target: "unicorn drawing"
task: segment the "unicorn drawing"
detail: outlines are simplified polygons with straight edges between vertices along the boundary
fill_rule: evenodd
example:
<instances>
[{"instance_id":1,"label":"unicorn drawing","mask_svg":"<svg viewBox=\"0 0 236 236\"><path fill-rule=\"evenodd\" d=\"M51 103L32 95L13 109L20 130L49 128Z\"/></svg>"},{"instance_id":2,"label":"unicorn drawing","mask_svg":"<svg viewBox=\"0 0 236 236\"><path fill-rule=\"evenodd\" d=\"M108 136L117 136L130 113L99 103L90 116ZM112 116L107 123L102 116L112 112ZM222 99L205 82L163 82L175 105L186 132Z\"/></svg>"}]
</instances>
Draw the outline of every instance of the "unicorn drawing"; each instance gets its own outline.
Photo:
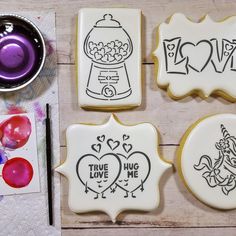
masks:
<instances>
[{"instance_id":1,"label":"unicorn drawing","mask_svg":"<svg viewBox=\"0 0 236 236\"><path fill-rule=\"evenodd\" d=\"M194 165L194 169L198 171L203 171L202 176L206 181L208 185L212 188L219 187L226 196L233 190L236 188L236 139L233 135L232 137L222 123L221 125L221 131L223 138L216 142L215 146L219 153L217 158L212 158L207 155L202 155L199 161L199 163Z\"/></svg>"}]
</instances>

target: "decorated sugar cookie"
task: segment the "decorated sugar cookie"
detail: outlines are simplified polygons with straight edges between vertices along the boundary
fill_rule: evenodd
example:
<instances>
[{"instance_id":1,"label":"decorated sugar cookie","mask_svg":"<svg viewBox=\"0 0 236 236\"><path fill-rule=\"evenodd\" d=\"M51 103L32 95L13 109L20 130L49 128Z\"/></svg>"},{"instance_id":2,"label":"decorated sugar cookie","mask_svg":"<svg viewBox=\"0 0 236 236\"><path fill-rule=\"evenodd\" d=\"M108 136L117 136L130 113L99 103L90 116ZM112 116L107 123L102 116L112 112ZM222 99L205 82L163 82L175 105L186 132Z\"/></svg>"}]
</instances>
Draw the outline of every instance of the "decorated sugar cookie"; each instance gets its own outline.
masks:
<instances>
[{"instance_id":1,"label":"decorated sugar cookie","mask_svg":"<svg viewBox=\"0 0 236 236\"><path fill-rule=\"evenodd\" d=\"M70 126L67 130L66 136L67 140L67 160L59 167L56 170L66 176L69 182L69 206L72 211L79 213L94 211L102 211L108 214L114 223L118 214L125 210L140 210L149 211L158 207L160 199L158 185L160 178L165 170L172 166L168 163L163 161L160 157L157 151L158 139L158 135L155 127L148 123L145 123L132 126L126 126L122 124L112 115L107 123L100 125L91 125L79 124Z\"/></svg>"},{"instance_id":2,"label":"decorated sugar cookie","mask_svg":"<svg viewBox=\"0 0 236 236\"><path fill-rule=\"evenodd\" d=\"M205 98L214 93L222 96L229 100L236 101L236 80L234 79L236 75L236 38L235 34L236 28L236 17L231 17L219 22L215 22L208 15L199 23L193 22L181 14L178 13L173 15L168 23L163 23L159 26L158 37L158 46L154 54L157 58L158 64L157 82L159 86L167 88L169 95L173 98L178 99L193 93L195 93Z\"/></svg>"},{"instance_id":3,"label":"decorated sugar cookie","mask_svg":"<svg viewBox=\"0 0 236 236\"><path fill-rule=\"evenodd\" d=\"M138 9L112 8L85 8L80 10L78 20L78 83L79 103L81 107L96 109L122 109L132 107L139 106L141 102L141 11Z\"/></svg>"},{"instance_id":4,"label":"decorated sugar cookie","mask_svg":"<svg viewBox=\"0 0 236 236\"><path fill-rule=\"evenodd\" d=\"M181 143L179 159L180 171L185 183L189 189L199 200L212 207L222 209L231 209L236 208L236 115L232 114L220 114L205 118L199 121L190 128L185 135Z\"/></svg>"}]
</instances>

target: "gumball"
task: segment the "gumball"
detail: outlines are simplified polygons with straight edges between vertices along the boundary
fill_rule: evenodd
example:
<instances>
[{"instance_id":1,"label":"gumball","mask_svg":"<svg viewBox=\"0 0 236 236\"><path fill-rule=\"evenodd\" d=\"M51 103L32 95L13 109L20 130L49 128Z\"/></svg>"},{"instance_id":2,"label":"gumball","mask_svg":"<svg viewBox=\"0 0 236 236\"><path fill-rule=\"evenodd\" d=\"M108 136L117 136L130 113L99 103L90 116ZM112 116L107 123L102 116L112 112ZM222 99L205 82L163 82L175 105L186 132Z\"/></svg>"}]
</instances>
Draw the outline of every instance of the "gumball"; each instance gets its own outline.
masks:
<instances>
[{"instance_id":1,"label":"gumball","mask_svg":"<svg viewBox=\"0 0 236 236\"><path fill-rule=\"evenodd\" d=\"M0 149L0 165L5 163L8 159L8 155L4 150Z\"/></svg>"},{"instance_id":2,"label":"gumball","mask_svg":"<svg viewBox=\"0 0 236 236\"><path fill-rule=\"evenodd\" d=\"M7 161L3 167L2 174L2 176L5 182L10 186L14 188L20 188L24 187L28 185L32 179L33 175L33 169L31 164L25 159L20 157L16 157Z\"/></svg>"},{"instance_id":3,"label":"gumball","mask_svg":"<svg viewBox=\"0 0 236 236\"><path fill-rule=\"evenodd\" d=\"M4 121L0 126L0 141L2 142L2 146L12 149L16 149L21 147L25 145L27 142L31 133L31 123L27 116L16 115Z\"/></svg>"}]
</instances>

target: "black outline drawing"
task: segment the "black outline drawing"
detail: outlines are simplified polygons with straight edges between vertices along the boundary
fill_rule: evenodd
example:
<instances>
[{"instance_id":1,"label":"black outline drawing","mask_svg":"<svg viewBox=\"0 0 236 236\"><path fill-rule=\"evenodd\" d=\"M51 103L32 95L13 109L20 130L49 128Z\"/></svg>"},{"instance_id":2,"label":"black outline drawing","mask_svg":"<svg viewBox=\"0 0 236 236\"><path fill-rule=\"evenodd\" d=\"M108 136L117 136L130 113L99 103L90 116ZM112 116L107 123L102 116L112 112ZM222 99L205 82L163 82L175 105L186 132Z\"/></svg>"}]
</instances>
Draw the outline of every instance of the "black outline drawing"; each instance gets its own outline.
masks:
<instances>
[{"instance_id":1,"label":"black outline drawing","mask_svg":"<svg viewBox=\"0 0 236 236\"><path fill-rule=\"evenodd\" d=\"M221 42L221 47L219 47L219 40L215 38L209 40L205 39L198 41L196 44L188 41L181 43L182 39L181 37L177 37L170 39L163 39L163 45L165 60L166 73L171 74L189 74L189 67L196 72L200 73L211 63L216 73L222 73L224 72L229 60L231 60L230 67L230 71L236 71L236 68L233 67L234 59L234 54L236 47L236 40L232 40L232 42L224 38L220 40ZM205 58L205 62L201 68L197 68L191 65L191 59L188 55L184 55L182 49L189 45L196 47L203 42L208 44L210 48L210 52L208 58ZM182 71L177 67L183 63L186 71ZM223 63L222 67L215 65L217 64ZM174 60L170 61L172 57L174 57ZM179 60L177 58L179 54ZM223 59L226 58L225 62ZM215 52L215 57L214 55Z\"/></svg>"},{"instance_id":2,"label":"black outline drawing","mask_svg":"<svg viewBox=\"0 0 236 236\"><path fill-rule=\"evenodd\" d=\"M118 156L122 156L125 160L127 160L131 157L136 154L140 154L144 156L146 158L148 165L148 169L146 177L145 177L143 181L142 179L140 185L131 190L127 190L127 188L125 188L118 183L121 182L123 181L121 180L120 181L118 177L118 182L115 183L115 187L112 190L113 194L114 193L117 187L118 187L125 191L126 195L123 197L125 198L129 197L129 193L131 193L131 197L133 198L137 198L136 197L134 194L135 191L140 188L141 191L144 191L144 187L143 186L149 176L151 169L151 163L147 155L144 153L140 151L134 151L136 152L132 152L127 158L125 155L121 154L117 154ZM125 186L128 186L128 179L125 179L123 180L125 183L126 181ZM121 167L121 173L122 171L123 165ZM123 163L121 160L121 164L123 164Z\"/></svg>"},{"instance_id":3,"label":"black outline drawing","mask_svg":"<svg viewBox=\"0 0 236 236\"><path fill-rule=\"evenodd\" d=\"M121 169L121 163L120 159L117 154L111 153L107 153L105 154L99 158L92 154L86 154L81 157L78 161L76 165L76 172L78 177L81 182L85 187L85 193L88 193L88 189L89 190L97 194L95 198L94 196L94 199L98 199L100 193L101 195L101 197L105 199L104 192L108 189L116 182L120 175ZM87 182L84 182L80 176L79 171L79 165L81 161L82 160L87 157L91 157L92 156L99 161L101 161L105 156L109 156L111 155L113 156L118 160L119 164L119 169L117 175L117 176L111 183L107 188L100 192L98 192L91 188L87 185ZM99 184L98 187L101 187L101 182L99 181L96 182ZM114 171L113 169L112 171Z\"/></svg>"},{"instance_id":4,"label":"black outline drawing","mask_svg":"<svg viewBox=\"0 0 236 236\"><path fill-rule=\"evenodd\" d=\"M123 143L123 145L122 146L125 152L128 153L132 150L133 147L132 144Z\"/></svg>"},{"instance_id":5,"label":"black outline drawing","mask_svg":"<svg viewBox=\"0 0 236 236\"><path fill-rule=\"evenodd\" d=\"M183 58L179 61L177 63L177 58L179 50L180 43L182 38L181 37L177 37L169 40L167 39L163 40L163 45L165 57L166 71L167 73L174 74L188 74L188 58ZM169 69L168 61L167 57L168 58L169 53L167 53L166 48L170 50L169 48L169 45L174 45L174 47L170 49L173 51L175 49L175 53L174 52L171 52L175 54L174 61L174 65L176 66L179 65L183 63L185 63L185 66L186 72L174 71ZM176 40L178 40L176 47L176 49L174 44L172 42ZM167 43L171 43L171 44L167 44Z\"/></svg>"},{"instance_id":6,"label":"black outline drawing","mask_svg":"<svg viewBox=\"0 0 236 236\"><path fill-rule=\"evenodd\" d=\"M130 136L126 134L122 134L124 135L121 137L123 137L123 141L125 141L129 139L130 137Z\"/></svg>"},{"instance_id":7,"label":"black outline drawing","mask_svg":"<svg viewBox=\"0 0 236 236\"><path fill-rule=\"evenodd\" d=\"M200 70L196 68L192 65L190 64L191 62L190 58L188 61L188 67L189 67L197 72L202 72L208 64L211 59L212 54L213 52L213 48L211 42L207 40L201 40L195 44L191 42L186 42L181 45L179 50L180 52L181 57L185 58L184 57L182 51L184 46L185 48L188 45L192 45L190 46L196 47L203 43L207 43L210 47L210 52L208 56L208 58L205 58L205 62L203 66L200 69ZM189 58L189 56L187 56L185 57Z\"/></svg>"},{"instance_id":8,"label":"black outline drawing","mask_svg":"<svg viewBox=\"0 0 236 236\"><path fill-rule=\"evenodd\" d=\"M91 147L95 152L99 153L101 149L101 144L92 144Z\"/></svg>"},{"instance_id":9,"label":"black outline drawing","mask_svg":"<svg viewBox=\"0 0 236 236\"><path fill-rule=\"evenodd\" d=\"M220 62L222 61L224 56L227 56L227 60L226 60L222 69L223 70L219 70L215 64L214 60L212 59L211 58L211 62L215 70L215 72L220 73L224 72L225 69L227 65L230 58L233 58L232 56L235 50L236 46L235 42L230 42L230 41L226 39L222 39L221 42L221 54L219 48L219 44L218 39L214 38L210 40L212 44L214 41L215 45L216 51L218 62ZM227 49L228 44L230 46L231 46L230 50L229 48ZM229 55L225 55L226 51L228 54ZM232 65L231 66L230 65L232 71ZM234 59L230 59L232 60ZM230 62L232 63L232 61Z\"/></svg>"},{"instance_id":10,"label":"black outline drawing","mask_svg":"<svg viewBox=\"0 0 236 236\"><path fill-rule=\"evenodd\" d=\"M100 135L102 136L97 136L97 140L102 143L102 141L103 143L105 139L105 135Z\"/></svg>"},{"instance_id":11,"label":"black outline drawing","mask_svg":"<svg viewBox=\"0 0 236 236\"><path fill-rule=\"evenodd\" d=\"M120 141L116 140L114 140L110 138L110 139L107 140L107 144L112 151L113 151L117 148L119 147L120 143Z\"/></svg>"},{"instance_id":12,"label":"black outline drawing","mask_svg":"<svg viewBox=\"0 0 236 236\"><path fill-rule=\"evenodd\" d=\"M128 97L132 94L132 89L130 83L129 77L125 62L133 53L133 44L131 39L128 33L121 25L117 20L113 19L113 15L109 14L105 14L102 19L98 20L93 27L89 32L85 38L83 46L86 56L92 60L88 79L87 83L86 94L90 97L100 100L109 101L124 99ZM91 39L91 35L94 29L99 30L99 28L120 28L121 32L125 34L127 38L127 42L123 43L118 38L104 45L102 41L98 43L93 42ZM98 80L101 85L101 91L93 91L93 89L90 89L90 85L92 82L91 78ZM116 88L120 80L125 80L127 84L126 90L118 93ZM105 20L110 20L108 21L114 22L114 25L108 26L103 24ZM122 72L122 70L125 77L127 78L120 78ZM95 75L94 76L93 71L95 71ZM119 38L119 35L116 36ZM117 46L117 50L115 49Z\"/></svg>"},{"instance_id":13,"label":"black outline drawing","mask_svg":"<svg viewBox=\"0 0 236 236\"><path fill-rule=\"evenodd\" d=\"M215 143L216 150L219 150L219 155L216 159L209 157L211 156L205 155L201 156L199 162L193 166L195 170L200 171L204 171L201 176L205 179L208 186L212 188L219 187L223 193L226 197L230 192L236 188L236 137L230 135L222 123L221 125L221 131L223 135L223 139L220 139L220 141Z\"/></svg>"},{"instance_id":14,"label":"black outline drawing","mask_svg":"<svg viewBox=\"0 0 236 236\"><path fill-rule=\"evenodd\" d=\"M118 187L127 194L123 197L125 198L129 197L129 192L132 198L137 198L134 194L135 191L140 188L141 192L144 190L144 186L143 186L147 179L150 173L151 169L151 162L147 154L143 152L139 151L135 151L127 155L133 148L132 144L125 143L129 138L130 140L130 135L126 134L122 135L123 142L115 139L111 138L106 139L106 135L102 134L96 138L99 143L92 144L91 149L97 153L100 153L102 145L106 145L114 152L109 152L102 155L100 158L93 154L89 153L85 154L77 161L76 168L76 172L78 177L81 182L85 187L85 191L86 195L89 191L96 193L94 199L98 199L100 193L102 199L107 197L103 194L110 188L110 193L114 194L114 193ZM119 166L118 175L115 179L107 188L100 192L93 189L89 186L88 179L85 183L82 179L79 173L79 165L81 162L81 160L87 157L93 157L99 161L107 155L111 155L116 157L119 161ZM128 159L137 154L140 154L147 160L148 168L146 177L142 180L141 180L140 184L133 189L129 191L125 187L129 185L129 178L122 180L118 180L121 175L122 170L123 166L122 166L124 162L122 162L121 158L127 161L129 164ZM98 188L103 188L102 183L109 181L108 179L104 180L105 179L96 181L98 185ZM120 151L126 152L124 154L113 151L119 147L121 147ZM122 187L120 183L124 181L125 185ZM112 169L111 171L116 171ZM138 177L133 177L136 178Z\"/></svg>"}]
</instances>

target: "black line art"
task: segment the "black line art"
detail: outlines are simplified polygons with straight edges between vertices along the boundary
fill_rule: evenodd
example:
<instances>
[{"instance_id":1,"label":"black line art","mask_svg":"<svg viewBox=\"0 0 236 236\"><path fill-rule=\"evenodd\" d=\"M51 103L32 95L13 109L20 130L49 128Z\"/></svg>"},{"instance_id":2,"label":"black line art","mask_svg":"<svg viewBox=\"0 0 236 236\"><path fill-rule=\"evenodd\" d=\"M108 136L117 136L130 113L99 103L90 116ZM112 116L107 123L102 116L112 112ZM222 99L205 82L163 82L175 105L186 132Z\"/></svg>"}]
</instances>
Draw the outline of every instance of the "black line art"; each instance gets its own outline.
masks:
<instances>
[{"instance_id":1,"label":"black line art","mask_svg":"<svg viewBox=\"0 0 236 236\"><path fill-rule=\"evenodd\" d=\"M163 39L163 45L165 60L166 72L169 74L181 74L185 75L189 74L192 70L200 74L211 62L213 68L216 73L223 73L226 69L226 67L229 63L229 70L236 71L236 65L234 65L234 54L236 47L236 40L220 39L215 38L209 39L205 39L201 40L196 43L185 41L180 37L176 37L172 39Z\"/></svg>"},{"instance_id":2,"label":"black line art","mask_svg":"<svg viewBox=\"0 0 236 236\"><path fill-rule=\"evenodd\" d=\"M94 144L90 147L96 152L99 153L101 149L101 144Z\"/></svg>"},{"instance_id":3,"label":"black line art","mask_svg":"<svg viewBox=\"0 0 236 236\"><path fill-rule=\"evenodd\" d=\"M235 50L236 46L236 45L233 41L233 43L226 39L222 39L221 44L221 50L218 48L220 48L218 40L214 38L215 39L211 39L212 46L213 44L215 49L214 51L213 49L213 53L212 57L211 62L214 68L217 73L221 73L225 71L226 66L231 57L232 58L233 58L232 55ZM216 57L215 55L216 53Z\"/></svg>"},{"instance_id":4,"label":"black line art","mask_svg":"<svg viewBox=\"0 0 236 236\"><path fill-rule=\"evenodd\" d=\"M126 153L129 153L132 149L133 145L132 147L132 144L123 143L123 145L122 145L124 150L125 150Z\"/></svg>"},{"instance_id":5,"label":"black line art","mask_svg":"<svg viewBox=\"0 0 236 236\"><path fill-rule=\"evenodd\" d=\"M199 72L203 71L208 64L211 58L213 49L211 43L207 40L201 40L195 44L191 42L186 42L181 45L180 50L180 55L183 57L188 57L188 67L189 67L197 72ZM195 59L194 65L193 63L192 65L193 61L192 57L198 53L199 53L199 49L201 53L202 52L201 56L196 58L198 59L196 61ZM190 52L192 47L193 53L189 55ZM185 55L183 55L183 49L185 49ZM202 56L202 53L203 54L205 55ZM202 50L201 48L202 46Z\"/></svg>"},{"instance_id":6,"label":"black line art","mask_svg":"<svg viewBox=\"0 0 236 236\"><path fill-rule=\"evenodd\" d=\"M214 188L216 187L221 189L222 193L227 196L232 191L236 188L236 138L233 136L231 136L223 124L221 124L221 132L224 137L214 144L216 148L219 152L218 158L213 158L207 155L201 156L198 163L193 166L195 170L203 172L202 175L209 187Z\"/></svg>"},{"instance_id":7,"label":"black line art","mask_svg":"<svg viewBox=\"0 0 236 236\"><path fill-rule=\"evenodd\" d=\"M123 137L123 141L125 141L129 139L131 137L128 135L124 134Z\"/></svg>"},{"instance_id":8,"label":"black line art","mask_svg":"<svg viewBox=\"0 0 236 236\"><path fill-rule=\"evenodd\" d=\"M115 150L120 144L121 143L117 140L109 139L107 141L107 145L109 146L111 150Z\"/></svg>"},{"instance_id":9,"label":"black line art","mask_svg":"<svg viewBox=\"0 0 236 236\"><path fill-rule=\"evenodd\" d=\"M188 72L188 66L187 68L188 62L188 58L177 58L181 41L181 37L175 37L177 38L169 39L171 40L166 39L163 41L163 45L165 57L166 69L167 73L182 74L187 74Z\"/></svg>"},{"instance_id":10,"label":"black line art","mask_svg":"<svg viewBox=\"0 0 236 236\"><path fill-rule=\"evenodd\" d=\"M128 144L124 142L131 139L130 135L126 134L122 135L120 138L116 137L108 138L103 134L98 136L97 135L98 144L91 144L91 151L95 151L97 154L87 153L78 159L76 166L76 172L80 181L83 185L85 194L92 192L96 194L93 199L106 199L111 194L112 196L119 191L125 192L124 198L133 197L131 198L136 198L138 189L142 192L144 191L145 183L151 171L151 163L148 155L141 151L134 151L132 152L134 144ZM101 148L105 153L100 154ZM102 149L103 145L107 147ZM110 150L107 152L103 150ZM97 156L99 153L100 157Z\"/></svg>"},{"instance_id":11,"label":"black line art","mask_svg":"<svg viewBox=\"0 0 236 236\"><path fill-rule=\"evenodd\" d=\"M105 135L100 135L102 136L98 136L97 139L98 141L102 143L102 141L103 143L105 139Z\"/></svg>"},{"instance_id":12,"label":"black line art","mask_svg":"<svg viewBox=\"0 0 236 236\"><path fill-rule=\"evenodd\" d=\"M89 190L95 193L96 193L96 195L93 199L98 199L100 194L103 199L107 197L103 194L115 183L119 176L121 171L121 162L119 158L116 154L112 153L108 153L106 154L105 154L99 158L96 156L92 154L86 154L80 158L76 165L76 172L78 177L81 182L85 187L85 193L89 193ZM86 178L82 175L82 169L81 171L80 166L83 161L87 162L86 163L85 167L89 168L85 171L90 171L90 174L89 178L85 179ZM118 167L117 169L113 169L114 165L114 161L116 162ZM112 158L113 164L108 164L112 162L109 162L110 158ZM93 176L91 173L96 173L96 176ZM111 176L112 174L112 178L111 180ZM90 160L92 159L93 161Z\"/></svg>"},{"instance_id":13,"label":"black line art","mask_svg":"<svg viewBox=\"0 0 236 236\"><path fill-rule=\"evenodd\" d=\"M125 62L133 53L133 43L128 33L117 20L115 20L111 14L105 14L102 19L98 20L87 35L84 41L84 51L87 57L91 59L91 65L86 90L86 94L92 98L107 101L118 100L126 98L132 94L132 89L130 85L129 77Z\"/></svg>"},{"instance_id":14,"label":"black line art","mask_svg":"<svg viewBox=\"0 0 236 236\"><path fill-rule=\"evenodd\" d=\"M148 157L145 153L138 151L136 151L132 153L127 157L125 155L119 154L117 155L120 157L122 165L122 170L117 182L114 184L117 185L113 188L113 192L115 192L116 188L118 187L124 191L125 191L125 195L124 198L125 198L129 197L129 193L132 198L136 198L136 195L134 195L134 191L135 192L139 189L142 191L140 192L144 191L144 184L146 181L150 173L151 167L151 163ZM142 171L141 172L139 168L143 168L142 167L143 162L139 162L139 159L136 158L138 157L145 160L147 165L147 169L142 169ZM143 176L141 178L140 175L142 172ZM133 157L133 162L132 160Z\"/></svg>"}]
</instances>

